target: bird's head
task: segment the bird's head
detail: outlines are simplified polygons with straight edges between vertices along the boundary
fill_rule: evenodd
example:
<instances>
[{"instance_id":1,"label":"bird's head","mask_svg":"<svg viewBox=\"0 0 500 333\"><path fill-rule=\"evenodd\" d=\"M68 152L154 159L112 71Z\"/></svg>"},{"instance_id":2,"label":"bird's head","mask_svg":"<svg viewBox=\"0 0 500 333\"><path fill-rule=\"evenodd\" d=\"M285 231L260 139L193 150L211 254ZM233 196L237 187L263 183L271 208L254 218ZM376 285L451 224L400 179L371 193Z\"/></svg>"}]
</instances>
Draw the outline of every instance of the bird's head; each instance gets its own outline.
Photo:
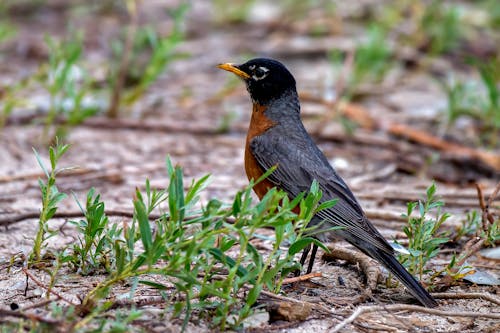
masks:
<instances>
[{"instance_id":1,"label":"bird's head","mask_svg":"<svg viewBox=\"0 0 500 333\"><path fill-rule=\"evenodd\" d=\"M244 80L248 91L251 97L254 102L264 106L268 105L271 101L281 97L284 93L291 92L296 93L296 86L295 79L285 66L276 60L265 58L256 58L240 65L228 63L218 65L219 68L232 72Z\"/></svg>"}]
</instances>

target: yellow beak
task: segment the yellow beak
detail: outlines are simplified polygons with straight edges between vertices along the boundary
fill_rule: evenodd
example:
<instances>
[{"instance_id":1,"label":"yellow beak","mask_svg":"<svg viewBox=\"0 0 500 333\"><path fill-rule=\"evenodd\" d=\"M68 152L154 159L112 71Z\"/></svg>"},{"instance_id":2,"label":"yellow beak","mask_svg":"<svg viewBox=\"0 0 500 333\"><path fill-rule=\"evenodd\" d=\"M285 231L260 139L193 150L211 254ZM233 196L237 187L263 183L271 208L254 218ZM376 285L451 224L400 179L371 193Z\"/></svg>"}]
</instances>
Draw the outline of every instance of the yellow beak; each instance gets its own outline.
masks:
<instances>
[{"instance_id":1,"label":"yellow beak","mask_svg":"<svg viewBox=\"0 0 500 333\"><path fill-rule=\"evenodd\" d=\"M243 71L237 68L234 64L230 63L223 63L225 64L221 64L217 65L218 68L231 72L235 74L244 79L246 79L250 78L250 75Z\"/></svg>"}]
</instances>

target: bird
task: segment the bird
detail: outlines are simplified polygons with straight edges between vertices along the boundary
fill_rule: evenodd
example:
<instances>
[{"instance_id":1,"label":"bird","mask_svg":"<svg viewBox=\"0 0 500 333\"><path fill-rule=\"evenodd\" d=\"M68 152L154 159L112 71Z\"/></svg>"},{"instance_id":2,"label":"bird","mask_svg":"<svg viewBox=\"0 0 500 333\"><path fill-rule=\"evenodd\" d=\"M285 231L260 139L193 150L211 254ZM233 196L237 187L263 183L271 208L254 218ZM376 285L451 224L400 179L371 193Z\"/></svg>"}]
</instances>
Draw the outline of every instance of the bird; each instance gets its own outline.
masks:
<instances>
[{"instance_id":1,"label":"bird","mask_svg":"<svg viewBox=\"0 0 500 333\"><path fill-rule=\"evenodd\" d=\"M394 276L398 278L413 296L425 307L436 307L438 303L396 258L394 249L368 219L357 199L345 182L331 165L306 130L301 119L299 97L297 92L295 79L288 69L279 61L269 58L254 58L242 64L221 63L217 67L235 74L244 81L253 105L251 117L246 139L244 161L246 174L249 180L257 180L270 168L276 168L265 179L254 186L253 190L260 199L271 189L275 187L286 192L289 197L293 198L309 190L313 180L317 182L322 192L321 202L337 199L336 204L332 207L317 212L307 226L317 228L314 232L314 237L323 242L339 239L344 239L365 254L374 259L387 268ZM312 269L317 247L314 243L309 261L308 274ZM311 247L304 248L300 262L303 266ZM331 227L341 227L334 231Z\"/></svg>"}]
</instances>

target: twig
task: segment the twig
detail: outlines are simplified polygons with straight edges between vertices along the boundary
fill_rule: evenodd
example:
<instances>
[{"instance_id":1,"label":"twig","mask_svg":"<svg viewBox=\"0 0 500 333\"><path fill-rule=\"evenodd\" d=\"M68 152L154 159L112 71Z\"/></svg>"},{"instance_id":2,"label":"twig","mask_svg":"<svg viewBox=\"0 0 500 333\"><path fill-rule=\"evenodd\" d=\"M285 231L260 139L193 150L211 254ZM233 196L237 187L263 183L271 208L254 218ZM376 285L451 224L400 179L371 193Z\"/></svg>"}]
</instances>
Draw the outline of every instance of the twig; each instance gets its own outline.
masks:
<instances>
[{"instance_id":1,"label":"twig","mask_svg":"<svg viewBox=\"0 0 500 333\"><path fill-rule=\"evenodd\" d=\"M22 270L24 273L40 287L44 289L49 293L55 295L58 299L62 300L71 305L76 306L76 304L70 300L65 298L65 297L60 294L52 289L50 289L44 285L33 275L25 268L23 266Z\"/></svg>"},{"instance_id":2,"label":"twig","mask_svg":"<svg viewBox=\"0 0 500 333\"><path fill-rule=\"evenodd\" d=\"M500 305L500 299L491 294L487 293L460 293L462 292L454 293L448 293L445 292L441 293L432 293L432 296L437 299L477 299L486 300L490 302L495 304Z\"/></svg>"},{"instance_id":3,"label":"twig","mask_svg":"<svg viewBox=\"0 0 500 333\"><path fill-rule=\"evenodd\" d=\"M486 234L488 233L488 226L491 222L492 225L494 222L493 216L490 214L489 209L491 202L492 204L492 200L496 195L496 188L493 193L490 197L487 204L485 201L481 184L475 183L476 188L477 192L477 196L479 201L479 205L481 210L481 224L483 232ZM476 230L476 236L479 236L479 230Z\"/></svg>"},{"instance_id":4,"label":"twig","mask_svg":"<svg viewBox=\"0 0 500 333\"><path fill-rule=\"evenodd\" d=\"M482 213L482 226L484 231L486 231L486 227L487 213L487 207L485 202L484 197L482 190L482 186L480 184L476 183L475 182L475 186L477 191L477 196L479 201L479 205Z\"/></svg>"},{"instance_id":5,"label":"twig","mask_svg":"<svg viewBox=\"0 0 500 333\"><path fill-rule=\"evenodd\" d=\"M488 228L488 227L485 226L489 223L491 225L494 223L495 219L493 215L489 211L489 209L493 203L500 190L500 182L499 182L490 196L484 208L483 213L483 228L486 232Z\"/></svg>"},{"instance_id":6,"label":"twig","mask_svg":"<svg viewBox=\"0 0 500 333\"><path fill-rule=\"evenodd\" d=\"M490 313L468 312L463 311L459 312L447 311L413 305L399 304L393 304L395 305L377 306L361 306L356 309L350 316L335 326L331 332L334 333L338 332L342 329L347 325L355 321L362 314L380 311L394 312L399 311L407 311L420 312L440 316L483 318L496 319L500 319L500 313Z\"/></svg>"},{"instance_id":7,"label":"twig","mask_svg":"<svg viewBox=\"0 0 500 333\"><path fill-rule=\"evenodd\" d=\"M456 263L455 267L460 267L464 264L466 260L480 250L483 246L486 240L484 239L480 239L479 237L475 237L467 242L464 248L463 254L458 257L460 258Z\"/></svg>"},{"instance_id":8,"label":"twig","mask_svg":"<svg viewBox=\"0 0 500 333\"><path fill-rule=\"evenodd\" d=\"M178 133L184 133L192 135L218 135L217 129L204 123L189 123L181 121L170 120L164 123L156 121L150 121L119 118L121 119L109 119L101 117L87 118L82 124L78 126L83 126L102 129L130 130L145 131L162 132L171 134Z\"/></svg>"},{"instance_id":9,"label":"twig","mask_svg":"<svg viewBox=\"0 0 500 333\"><path fill-rule=\"evenodd\" d=\"M26 306L23 309L22 307L22 311L25 311L30 309L42 307L54 301L52 300L54 299L46 299L46 300Z\"/></svg>"},{"instance_id":10,"label":"twig","mask_svg":"<svg viewBox=\"0 0 500 333\"><path fill-rule=\"evenodd\" d=\"M485 242L485 239L480 239L479 237L475 237L468 241L464 247L464 249L458 257L459 258L454 265L450 270L453 273L457 273L464 264L467 259L479 251L483 246ZM435 284L441 290L455 284L456 280L450 274L446 274L439 279Z\"/></svg>"},{"instance_id":11,"label":"twig","mask_svg":"<svg viewBox=\"0 0 500 333\"><path fill-rule=\"evenodd\" d=\"M214 126L210 126L205 123L190 123L183 121L170 120L167 122L160 122L148 121L141 119L135 119L117 118L115 119L103 117L93 117L87 119L78 126L98 129L119 130L147 131L152 132L160 132L172 134L179 133L184 133L196 136L215 135L221 135ZM7 123L10 125L20 125L28 123L32 123L34 119L46 117L43 115L32 115L24 117L10 117ZM67 123L67 120L63 117L57 117L54 122L56 124ZM231 131L235 133L239 132L235 130Z\"/></svg>"},{"instance_id":12,"label":"twig","mask_svg":"<svg viewBox=\"0 0 500 333\"><path fill-rule=\"evenodd\" d=\"M406 125L393 123L387 128L387 132L396 136L403 137L420 144L426 146L457 156L462 156L472 160L479 160L490 167L497 172L500 172L500 155L490 152L482 150L470 148L462 145L448 142L440 138L434 136L426 132L412 128Z\"/></svg>"},{"instance_id":13,"label":"twig","mask_svg":"<svg viewBox=\"0 0 500 333\"><path fill-rule=\"evenodd\" d=\"M26 319L28 320L41 322L47 324L52 325L61 324L61 321L55 319L47 318L35 314L29 313L25 313L21 311L17 311L2 309L0 307L0 316L7 316Z\"/></svg>"},{"instance_id":14,"label":"twig","mask_svg":"<svg viewBox=\"0 0 500 333\"><path fill-rule=\"evenodd\" d=\"M487 203L487 207L491 207L492 204L494 199L496 198L500 191L500 182L498 182L498 183L490 196Z\"/></svg>"},{"instance_id":15,"label":"twig","mask_svg":"<svg viewBox=\"0 0 500 333\"><path fill-rule=\"evenodd\" d=\"M294 282L304 281L317 277L322 277L322 273L320 272L314 272L316 273L312 273L299 276L290 278L285 278L282 282L283 285L287 284L296 283Z\"/></svg>"},{"instance_id":16,"label":"twig","mask_svg":"<svg viewBox=\"0 0 500 333\"><path fill-rule=\"evenodd\" d=\"M361 327L365 329L370 332L376 331L391 332L395 332L399 331L397 328L388 326L373 322L374 321L367 321L367 323L355 323L356 326Z\"/></svg>"}]
</instances>

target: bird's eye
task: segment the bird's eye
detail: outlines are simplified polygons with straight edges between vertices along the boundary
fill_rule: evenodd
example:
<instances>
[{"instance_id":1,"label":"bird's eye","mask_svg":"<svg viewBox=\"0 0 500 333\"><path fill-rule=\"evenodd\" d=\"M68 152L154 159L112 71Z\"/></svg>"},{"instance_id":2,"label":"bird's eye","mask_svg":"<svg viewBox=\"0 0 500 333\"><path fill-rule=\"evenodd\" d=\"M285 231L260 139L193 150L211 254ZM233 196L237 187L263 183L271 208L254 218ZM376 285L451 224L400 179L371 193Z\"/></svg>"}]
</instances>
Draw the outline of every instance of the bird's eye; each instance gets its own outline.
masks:
<instances>
[{"instance_id":1,"label":"bird's eye","mask_svg":"<svg viewBox=\"0 0 500 333\"><path fill-rule=\"evenodd\" d=\"M261 66L262 67L258 67L254 72L252 76L252 78L256 81L264 79L269 73L269 69L265 67Z\"/></svg>"}]
</instances>

